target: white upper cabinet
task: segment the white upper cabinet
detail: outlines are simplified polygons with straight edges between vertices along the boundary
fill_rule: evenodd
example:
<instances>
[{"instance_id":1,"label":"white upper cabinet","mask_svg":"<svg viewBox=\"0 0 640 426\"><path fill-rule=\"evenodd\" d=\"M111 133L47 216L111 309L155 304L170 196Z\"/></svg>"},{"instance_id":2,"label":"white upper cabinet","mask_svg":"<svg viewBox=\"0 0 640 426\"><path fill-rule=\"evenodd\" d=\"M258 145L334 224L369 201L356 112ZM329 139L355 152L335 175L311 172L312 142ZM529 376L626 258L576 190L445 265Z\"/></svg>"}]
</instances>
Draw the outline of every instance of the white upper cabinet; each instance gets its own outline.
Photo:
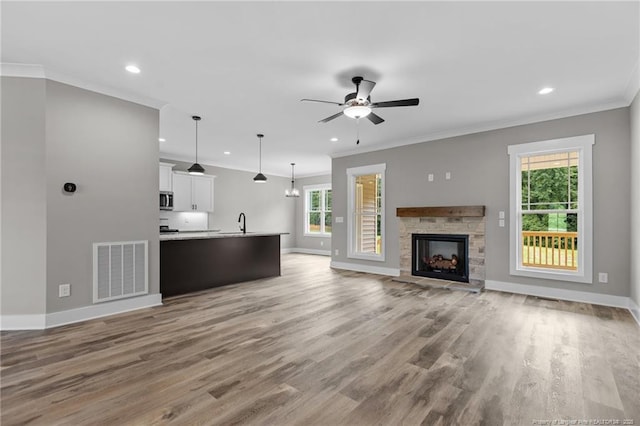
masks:
<instances>
[{"instance_id":1,"label":"white upper cabinet","mask_svg":"<svg viewBox=\"0 0 640 426\"><path fill-rule=\"evenodd\" d=\"M207 175L199 176L190 175L183 172L174 172L173 177L174 211L189 211L214 212L214 176Z\"/></svg>"},{"instance_id":2,"label":"white upper cabinet","mask_svg":"<svg viewBox=\"0 0 640 426\"><path fill-rule=\"evenodd\" d=\"M160 162L159 165L159 191L172 191L172 169L174 166L174 164Z\"/></svg>"},{"instance_id":3,"label":"white upper cabinet","mask_svg":"<svg viewBox=\"0 0 640 426\"><path fill-rule=\"evenodd\" d=\"M192 211L193 209L191 185L191 176L185 174L175 173L173 175L173 191L174 195L173 202L174 206L173 211Z\"/></svg>"},{"instance_id":4,"label":"white upper cabinet","mask_svg":"<svg viewBox=\"0 0 640 426\"><path fill-rule=\"evenodd\" d=\"M195 205L195 210L200 211L213 212L214 208L213 203L213 193L214 179L210 176L192 176L192 200Z\"/></svg>"}]
</instances>

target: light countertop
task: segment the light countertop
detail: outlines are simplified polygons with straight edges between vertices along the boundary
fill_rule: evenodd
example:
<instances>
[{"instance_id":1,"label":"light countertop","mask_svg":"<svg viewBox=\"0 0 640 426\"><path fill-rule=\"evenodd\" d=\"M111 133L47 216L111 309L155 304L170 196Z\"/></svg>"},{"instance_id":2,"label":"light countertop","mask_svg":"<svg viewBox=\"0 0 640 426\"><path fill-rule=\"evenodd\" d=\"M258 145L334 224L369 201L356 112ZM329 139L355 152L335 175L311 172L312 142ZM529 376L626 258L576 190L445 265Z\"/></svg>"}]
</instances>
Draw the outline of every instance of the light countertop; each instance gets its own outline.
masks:
<instances>
[{"instance_id":1,"label":"light countertop","mask_svg":"<svg viewBox=\"0 0 640 426\"><path fill-rule=\"evenodd\" d=\"M288 235L288 232L251 232L243 233L239 231L225 232L212 231L202 232L195 232L189 231L191 232L164 233L160 234L160 241L184 240L195 239L225 238L241 238L261 236Z\"/></svg>"}]
</instances>

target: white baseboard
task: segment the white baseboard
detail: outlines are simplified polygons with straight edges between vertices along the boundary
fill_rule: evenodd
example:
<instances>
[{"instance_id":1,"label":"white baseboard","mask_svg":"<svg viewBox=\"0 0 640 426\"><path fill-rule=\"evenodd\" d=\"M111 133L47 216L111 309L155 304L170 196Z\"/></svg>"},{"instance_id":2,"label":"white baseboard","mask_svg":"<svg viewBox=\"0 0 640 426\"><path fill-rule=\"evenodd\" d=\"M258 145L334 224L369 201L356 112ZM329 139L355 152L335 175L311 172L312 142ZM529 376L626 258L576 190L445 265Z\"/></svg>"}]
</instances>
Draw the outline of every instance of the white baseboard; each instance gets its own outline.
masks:
<instances>
[{"instance_id":1,"label":"white baseboard","mask_svg":"<svg viewBox=\"0 0 640 426\"><path fill-rule=\"evenodd\" d=\"M636 321L640 326L640 311L637 304L629 297L611 295L563 289L521 284L489 280L485 280L485 289L490 290L521 294L561 300L615 307L628 309Z\"/></svg>"},{"instance_id":2,"label":"white baseboard","mask_svg":"<svg viewBox=\"0 0 640 426\"><path fill-rule=\"evenodd\" d=\"M360 272L364 272L374 274L390 276L400 276L400 268L391 268L374 266L359 264L343 262L339 262L331 261L330 268L340 269Z\"/></svg>"},{"instance_id":3,"label":"white baseboard","mask_svg":"<svg viewBox=\"0 0 640 426\"><path fill-rule=\"evenodd\" d=\"M310 249L304 248L294 248L293 247L292 252L296 253L309 254L327 256L331 256L331 250Z\"/></svg>"},{"instance_id":4,"label":"white baseboard","mask_svg":"<svg viewBox=\"0 0 640 426\"><path fill-rule=\"evenodd\" d=\"M98 318L145 308L162 305L162 301L161 294L151 294L132 298L96 304L79 308L47 314L35 315L4 315L0 316L0 330L31 330L44 329Z\"/></svg>"},{"instance_id":5,"label":"white baseboard","mask_svg":"<svg viewBox=\"0 0 640 426\"><path fill-rule=\"evenodd\" d=\"M4 331L23 330L40 330L46 328L46 314L34 314L32 315L0 315L0 330Z\"/></svg>"},{"instance_id":6,"label":"white baseboard","mask_svg":"<svg viewBox=\"0 0 640 426\"><path fill-rule=\"evenodd\" d=\"M634 318L638 324L639 326L640 324L640 308L633 299L629 298L629 308L628 308Z\"/></svg>"}]
</instances>

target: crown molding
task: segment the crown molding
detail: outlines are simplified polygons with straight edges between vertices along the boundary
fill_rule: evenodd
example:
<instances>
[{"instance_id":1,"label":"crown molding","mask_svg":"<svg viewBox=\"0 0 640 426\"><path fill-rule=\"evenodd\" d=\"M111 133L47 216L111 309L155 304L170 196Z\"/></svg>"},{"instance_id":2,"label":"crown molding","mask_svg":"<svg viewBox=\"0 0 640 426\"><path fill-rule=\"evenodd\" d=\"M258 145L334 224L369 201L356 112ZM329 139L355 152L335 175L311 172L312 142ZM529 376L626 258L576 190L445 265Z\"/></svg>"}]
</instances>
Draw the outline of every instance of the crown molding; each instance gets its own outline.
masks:
<instances>
[{"instance_id":1,"label":"crown molding","mask_svg":"<svg viewBox=\"0 0 640 426\"><path fill-rule=\"evenodd\" d=\"M198 162L204 167L208 166L243 172L257 173L257 169L251 168L236 167L221 163L214 160L210 160L200 157ZM189 163L193 163L194 157L189 157L169 152L159 151L159 158L167 160L179 161ZM290 179L290 175L285 175L278 173L273 173L263 168L263 174L269 176L286 178Z\"/></svg>"},{"instance_id":2,"label":"crown molding","mask_svg":"<svg viewBox=\"0 0 640 426\"><path fill-rule=\"evenodd\" d=\"M0 63L0 75L4 77L11 77L34 78L45 78L45 74L44 69L41 65L35 64L27 64L5 63Z\"/></svg>"},{"instance_id":3,"label":"crown molding","mask_svg":"<svg viewBox=\"0 0 640 426\"><path fill-rule=\"evenodd\" d=\"M640 91L640 59L638 59L629 78L629 80L626 86L624 96L628 102L629 106L633 101L635 97Z\"/></svg>"},{"instance_id":4,"label":"crown molding","mask_svg":"<svg viewBox=\"0 0 640 426\"><path fill-rule=\"evenodd\" d=\"M54 70L46 69L41 65L37 64L0 63L0 75L4 77L37 78L50 80L80 88L120 99L153 108L158 110L168 103L166 102L133 93L94 83L81 79L60 73Z\"/></svg>"},{"instance_id":5,"label":"crown molding","mask_svg":"<svg viewBox=\"0 0 640 426\"><path fill-rule=\"evenodd\" d=\"M618 108L628 107L630 103L624 99L620 99L593 105L582 106L525 118L509 119L475 125L443 132L437 132L418 137L383 144L370 147L365 147L343 151L331 154L331 158L337 158L389 149L404 146L462 136L469 135L491 131L500 130L523 125L534 124L543 122L610 110Z\"/></svg>"}]
</instances>

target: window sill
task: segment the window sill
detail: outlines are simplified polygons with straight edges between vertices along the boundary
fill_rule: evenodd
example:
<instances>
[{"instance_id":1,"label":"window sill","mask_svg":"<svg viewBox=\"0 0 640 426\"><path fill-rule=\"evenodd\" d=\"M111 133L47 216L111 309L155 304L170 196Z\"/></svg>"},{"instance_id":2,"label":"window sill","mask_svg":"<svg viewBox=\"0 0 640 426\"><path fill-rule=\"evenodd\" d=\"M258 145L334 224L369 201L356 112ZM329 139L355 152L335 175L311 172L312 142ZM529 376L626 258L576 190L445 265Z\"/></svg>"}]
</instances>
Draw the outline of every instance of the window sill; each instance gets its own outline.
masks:
<instances>
[{"instance_id":1,"label":"window sill","mask_svg":"<svg viewBox=\"0 0 640 426\"><path fill-rule=\"evenodd\" d=\"M304 237L316 237L327 238L331 238L332 234L330 233L303 233Z\"/></svg>"},{"instance_id":2,"label":"window sill","mask_svg":"<svg viewBox=\"0 0 640 426\"><path fill-rule=\"evenodd\" d=\"M348 253L347 257L350 258L364 260L377 261L382 262L386 261L384 255L374 255L363 253Z\"/></svg>"},{"instance_id":3,"label":"window sill","mask_svg":"<svg viewBox=\"0 0 640 426\"><path fill-rule=\"evenodd\" d=\"M591 273L586 274L578 272L562 271L558 271L539 268L512 268L510 272L511 275L559 281L575 282L580 283L589 284L593 284Z\"/></svg>"}]
</instances>

